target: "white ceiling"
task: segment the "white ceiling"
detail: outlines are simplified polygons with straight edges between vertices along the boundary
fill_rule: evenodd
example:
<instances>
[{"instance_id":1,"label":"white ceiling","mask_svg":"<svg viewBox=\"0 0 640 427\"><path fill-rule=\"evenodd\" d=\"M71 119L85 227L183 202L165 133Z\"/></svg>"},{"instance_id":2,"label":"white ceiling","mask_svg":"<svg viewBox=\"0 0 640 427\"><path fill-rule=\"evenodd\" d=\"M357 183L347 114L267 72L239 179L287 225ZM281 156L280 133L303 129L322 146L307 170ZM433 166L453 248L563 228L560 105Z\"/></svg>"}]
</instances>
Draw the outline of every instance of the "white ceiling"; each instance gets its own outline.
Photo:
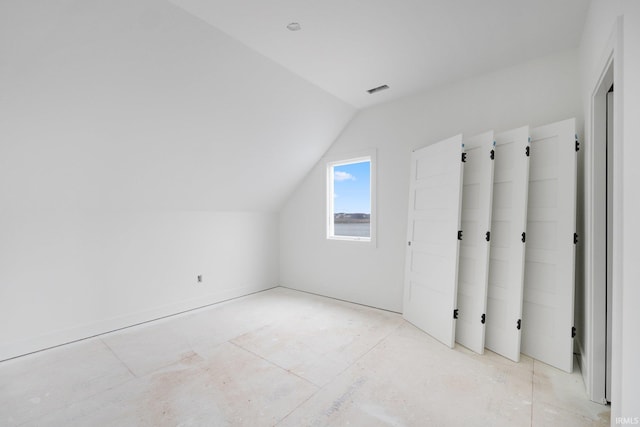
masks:
<instances>
[{"instance_id":1,"label":"white ceiling","mask_svg":"<svg viewBox=\"0 0 640 427\"><path fill-rule=\"evenodd\" d=\"M578 45L590 0L270 0L169 0L177 5L328 92L357 108L362 108L436 86L521 62ZM384 84L390 85L389 90L370 95L366 90ZM299 22L303 28L293 33L285 28L289 22Z\"/></svg>"},{"instance_id":2,"label":"white ceiling","mask_svg":"<svg viewBox=\"0 0 640 427\"><path fill-rule=\"evenodd\" d=\"M27 209L77 206L81 209L142 209L222 211L278 211L289 195L333 142L355 113L353 108L210 25L166 1L150 0L91 1L63 0L0 0L0 201L0 212L6 206L21 206Z\"/></svg>"}]
</instances>

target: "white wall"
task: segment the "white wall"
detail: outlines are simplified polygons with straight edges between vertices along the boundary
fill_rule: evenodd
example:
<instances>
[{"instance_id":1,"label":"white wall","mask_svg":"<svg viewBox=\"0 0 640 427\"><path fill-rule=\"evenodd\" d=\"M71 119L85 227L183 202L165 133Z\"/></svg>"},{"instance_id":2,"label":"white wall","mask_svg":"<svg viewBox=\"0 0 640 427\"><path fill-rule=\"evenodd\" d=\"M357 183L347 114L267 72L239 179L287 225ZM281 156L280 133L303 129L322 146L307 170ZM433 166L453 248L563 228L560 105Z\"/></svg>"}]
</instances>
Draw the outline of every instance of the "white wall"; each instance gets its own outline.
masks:
<instances>
[{"instance_id":1,"label":"white wall","mask_svg":"<svg viewBox=\"0 0 640 427\"><path fill-rule=\"evenodd\" d=\"M640 181L640 169L637 161L640 157L640 119L640 55L640 1L624 0L624 34L623 85L624 89L623 102L623 151L624 155L623 174L623 231L624 235L623 246L622 290L620 294L622 321L622 335L620 340L622 357L620 372L620 405L614 407L614 413L623 416L640 417L640 365L637 358L640 353L640 287L638 283L640 276L640 251L637 246L640 239L640 199L638 189Z\"/></svg>"},{"instance_id":2,"label":"white wall","mask_svg":"<svg viewBox=\"0 0 640 427\"><path fill-rule=\"evenodd\" d=\"M6 210L0 214L0 233L3 237L0 246L0 332L0 360L33 351L272 287L277 284L278 268L277 246L278 240L277 215L268 213L175 211L87 211L45 209L28 211ZM197 283L197 275L203 275L203 283Z\"/></svg>"},{"instance_id":3,"label":"white wall","mask_svg":"<svg viewBox=\"0 0 640 427\"><path fill-rule=\"evenodd\" d=\"M640 54L640 3L633 0L592 0L581 44L582 82L583 105L586 119L586 129L590 129L591 96L602 68L610 39L615 30L616 20L621 17L622 29L620 50L615 52L616 75L614 79L616 99L622 99L619 127L620 134L615 135L616 147L620 154L621 166L613 172L623 181L614 193L621 196L622 212L614 213L614 221L620 222L620 233L614 235L619 241L613 244L620 250L613 263L619 270L614 272L612 414L612 426L618 417L640 417L640 367L637 362L640 351L640 313L637 308L640 303L640 289L637 285L640 275L639 254L637 242L640 237L640 226L637 220L640 216L640 201L638 197L637 184L640 180L640 172L636 160L640 154L640 148L637 143L640 130ZM586 143L591 144L591 136L588 132Z\"/></svg>"},{"instance_id":4,"label":"white wall","mask_svg":"<svg viewBox=\"0 0 640 427\"><path fill-rule=\"evenodd\" d=\"M345 155L367 149L376 149L378 162L377 190L377 247L350 242L328 241L325 237L325 167L322 159L312 170L282 209L280 223L281 248L280 263L280 283L285 286L400 312L402 304L410 157L410 151L461 132L471 135L491 129L501 131L528 124L535 126L573 117L582 123L577 51L567 51L400 100L361 111L329 149L327 156Z\"/></svg>"},{"instance_id":5,"label":"white wall","mask_svg":"<svg viewBox=\"0 0 640 427\"><path fill-rule=\"evenodd\" d=\"M620 340L621 353L619 404L614 404L614 415L640 417L640 365L637 360L640 353L640 262L640 251L637 246L640 241L640 200L638 188L640 181L640 169L637 161L640 157L640 91L640 1L624 0L623 72L623 152L624 156L623 171L623 262L623 286L619 294L621 315L620 327L622 328Z\"/></svg>"},{"instance_id":6,"label":"white wall","mask_svg":"<svg viewBox=\"0 0 640 427\"><path fill-rule=\"evenodd\" d=\"M0 360L27 352L278 285L278 223L275 211L340 132L354 112L347 105L170 3L151 0L75 1L9 0L0 2L0 282ZM196 285L196 275L204 274L204 284Z\"/></svg>"}]
</instances>

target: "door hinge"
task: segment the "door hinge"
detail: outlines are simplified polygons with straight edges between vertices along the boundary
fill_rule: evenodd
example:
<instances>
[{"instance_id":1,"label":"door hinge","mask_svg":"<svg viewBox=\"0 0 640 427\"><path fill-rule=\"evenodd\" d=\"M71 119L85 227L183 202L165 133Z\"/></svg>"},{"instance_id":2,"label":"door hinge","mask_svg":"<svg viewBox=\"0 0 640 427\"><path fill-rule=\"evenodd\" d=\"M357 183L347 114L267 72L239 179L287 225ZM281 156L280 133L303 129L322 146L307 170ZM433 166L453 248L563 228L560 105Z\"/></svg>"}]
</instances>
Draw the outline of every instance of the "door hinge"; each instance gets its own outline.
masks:
<instances>
[{"instance_id":1,"label":"door hinge","mask_svg":"<svg viewBox=\"0 0 640 427\"><path fill-rule=\"evenodd\" d=\"M458 309L454 309L453 313L453 317L454 319L458 319Z\"/></svg>"},{"instance_id":2,"label":"door hinge","mask_svg":"<svg viewBox=\"0 0 640 427\"><path fill-rule=\"evenodd\" d=\"M521 237L521 242L524 243L526 242L526 232L522 232Z\"/></svg>"},{"instance_id":3,"label":"door hinge","mask_svg":"<svg viewBox=\"0 0 640 427\"><path fill-rule=\"evenodd\" d=\"M578 152L580 148L580 145L577 135L575 137L575 151Z\"/></svg>"},{"instance_id":4,"label":"door hinge","mask_svg":"<svg viewBox=\"0 0 640 427\"><path fill-rule=\"evenodd\" d=\"M485 238L487 242L489 242L491 237L491 232L489 231L486 232L486 236Z\"/></svg>"},{"instance_id":5,"label":"door hinge","mask_svg":"<svg viewBox=\"0 0 640 427\"><path fill-rule=\"evenodd\" d=\"M525 149L525 154L528 158L530 155L530 147L528 144Z\"/></svg>"},{"instance_id":6,"label":"door hinge","mask_svg":"<svg viewBox=\"0 0 640 427\"><path fill-rule=\"evenodd\" d=\"M577 331L575 325L574 327L572 327L571 332L571 336L573 339L576 335Z\"/></svg>"},{"instance_id":7,"label":"door hinge","mask_svg":"<svg viewBox=\"0 0 640 427\"><path fill-rule=\"evenodd\" d=\"M486 320L486 315L483 313L481 316L481 324L485 324Z\"/></svg>"},{"instance_id":8,"label":"door hinge","mask_svg":"<svg viewBox=\"0 0 640 427\"><path fill-rule=\"evenodd\" d=\"M411 246L411 241L408 241L408 246Z\"/></svg>"},{"instance_id":9,"label":"door hinge","mask_svg":"<svg viewBox=\"0 0 640 427\"><path fill-rule=\"evenodd\" d=\"M490 159L493 160L495 159L495 151L493 148L490 152Z\"/></svg>"},{"instance_id":10,"label":"door hinge","mask_svg":"<svg viewBox=\"0 0 640 427\"><path fill-rule=\"evenodd\" d=\"M574 233L573 239L573 243L576 244L578 244L578 234L576 233Z\"/></svg>"},{"instance_id":11,"label":"door hinge","mask_svg":"<svg viewBox=\"0 0 640 427\"><path fill-rule=\"evenodd\" d=\"M519 330L521 329L521 319L519 319L518 318L517 323L516 327L518 331Z\"/></svg>"},{"instance_id":12,"label":"door hinge","mask_svg":"<svg viewBox=\"0 0 640 427\"><path fill-rule=\"evenodd\" d=\"M464 164L466 161L467 155L468 154L464 152L462 153L461 154L461 160Z\"/></svg>"},{"instance_id":13,"label":"door hinge","mask_svg":"<svg viewBox=\"0 0 640 427\"><path fill-rule=\"evenodd\" d=\"M457 238L458 240L462 240L463 238L463 232L462 230L458 230L457 234Z\"/></svg>"}]
</instances>

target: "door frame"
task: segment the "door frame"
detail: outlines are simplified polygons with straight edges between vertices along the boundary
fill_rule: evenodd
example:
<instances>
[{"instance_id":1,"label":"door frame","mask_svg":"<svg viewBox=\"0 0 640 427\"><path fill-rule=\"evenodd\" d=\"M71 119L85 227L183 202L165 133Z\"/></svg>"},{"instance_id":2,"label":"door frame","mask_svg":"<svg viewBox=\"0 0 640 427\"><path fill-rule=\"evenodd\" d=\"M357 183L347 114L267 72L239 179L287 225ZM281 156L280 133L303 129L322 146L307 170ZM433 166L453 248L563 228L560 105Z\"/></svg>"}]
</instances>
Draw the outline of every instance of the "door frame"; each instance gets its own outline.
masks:
<instances>
[{"instance_id":1,"label":"door frame","mask_svg":"<svg viewBox=\"0 0 640 427\"><path fill-rule=\"evenodd\" d=\"M606 262L605 258L606 238L606 223L602 214L602 205L606 206L606 167L597 153L606 150L606 116L607 94L612 84L618 95L623 94L621 64L622 42L622 22L620 17L616 22L598 69L599 73L593 81L589 107L589 126L586 130L585 159L585 195L584 210L585 257L583 266L585 275L584 325L585 329L582 342L578 342L581 370L589 398L598 403L606 404L605 390L606 384L606 286L602 286L602 278L606 279ZM622 169L623 162L622 143L622 96L614 96L613 151L613 279L612 378L616 378L617 362L621 319L620 300L619 296L622 288ZM615 395L614 386L611 391Z\"/></svg>"}]
</instances>

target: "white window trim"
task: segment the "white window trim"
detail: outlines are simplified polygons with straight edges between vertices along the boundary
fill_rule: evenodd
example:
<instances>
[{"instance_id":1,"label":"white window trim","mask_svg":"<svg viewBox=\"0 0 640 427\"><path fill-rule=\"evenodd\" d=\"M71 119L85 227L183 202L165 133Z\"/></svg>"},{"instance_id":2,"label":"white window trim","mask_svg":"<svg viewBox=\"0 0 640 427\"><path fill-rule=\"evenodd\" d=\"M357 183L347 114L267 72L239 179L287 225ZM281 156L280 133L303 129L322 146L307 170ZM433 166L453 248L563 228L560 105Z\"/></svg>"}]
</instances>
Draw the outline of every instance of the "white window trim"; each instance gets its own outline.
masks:
<instances>
[{"instance_id":1,"label":"white window trim","mask_svg":"<svg viewBox=\"0 0 640 427\"><path fill-rule=\"evenodd\" d=\"M377 167L376 150L368 150L363 152L340 155L334 155L329 158L325 158L326 162L326 232L327 240L331 241L354 242L376 246L377 222L376 186L377 176ZM336 236L332 234L334 227L334 217L333 213L334 207L334 186L333 171L334 167L354 163L363 162L370 161L370 200L371 204L370 223L370 237L346 236Z\"/></svg>"}]
</instances>

